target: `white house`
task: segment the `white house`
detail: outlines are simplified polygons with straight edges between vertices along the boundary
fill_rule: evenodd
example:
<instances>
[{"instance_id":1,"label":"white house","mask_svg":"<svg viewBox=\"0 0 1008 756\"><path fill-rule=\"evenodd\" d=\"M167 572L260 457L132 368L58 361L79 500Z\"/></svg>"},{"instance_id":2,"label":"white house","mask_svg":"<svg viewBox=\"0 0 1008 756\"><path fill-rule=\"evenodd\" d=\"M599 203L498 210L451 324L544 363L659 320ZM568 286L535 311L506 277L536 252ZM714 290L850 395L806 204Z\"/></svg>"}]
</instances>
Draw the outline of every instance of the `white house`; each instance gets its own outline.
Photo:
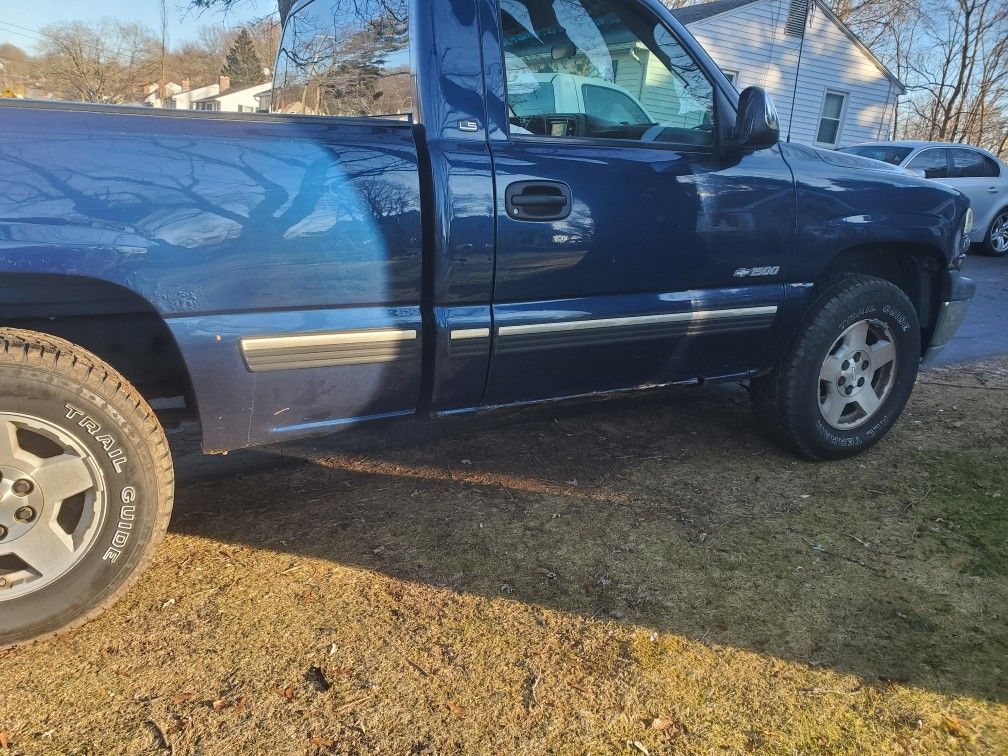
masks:
<instances>
[{"instance_id":1,"label":"white house","mask_svg":"<svg viewBox=\"0 0 1008 756\"><path fill-rule=\"evenodd\" d=\"M890 137L897 98L906 92L905 87L820 0L716 0L673 10L739 90L756 84L765 88L775 101L780 118L782 139L833 148L858 142L885 139Z\"/></svg>"},{"instance_id":2,"label":"white house","mask_svg":"<svg viewBox=\"0 0 1008 756\"><path fill-rule=\"evenodd\" d=\"M227 89L203 98L193 101L192 106L193 110L209 111L254 113L260 109L260 102L259 95L269 92L273 86L271 82L264 83L238 89Z\"/></svg>"},{"instance_id":3,"label":"white house","mask_svg":"<svg viewBox=\"0 0 1008 756\"><path fill-rule=\"evenodd\" d=\"M183 78L180 83L171 81L164 84L152 83L145 86L142 104L149 107L190 110L195 101L215 95L229 88L231 80L226 76L220 76L217 83L192 89L188 78Z\"/></svg>"},{"instance_id":4,"label":"white house","mask_svg":"<svg viewBox=\"0 0 1008 756\"><path fill-rule=\"evenodd\" d=\"M156 83L150 83L144 87L144 95L141 101L142 104L148 107L165 107L166 100L174 95L183 91L185 84L181 84L176 82L168 82L163 85Z\"/></svg>"},{"instance_id":5,"label":"white house","mask_svg":"<svg viewBox=\"0 0 1008 756\"><path fill-rule=\"evenodd\" d=\"M174 94L166 99L163 107L174 109L192 110L195 102L204 98L215 95L224 90L228 89L231 83L228 76L220 76L217 83L195 88L190 88L188 79L183 80L184 87L182 91Z\"/></svg>"},{"instance_id":6,"label":"white house","mask_svg":"<svg viewBox=\"0 0 1008 756\"><path fill-rule=\"evenodd\" d=\"M260 112L269 112L271 109L273 90L271 87L256 95L256 97L258 104L258 108Z\"/></svg>"},{"instance_id":7,"label":"white house","mask_svg":"<svg viewBox=\"0 0 1008 756\"><path fill-rule=\"evenodd\" d=\"M146 106L173 109L233 112L256 112L261 109L260 104L264 95L268 110L269 94L272 84L266 83L232 90L229 76L221 75L216 83L192 89L187 78L178 83L172 82L162 85L155 83L147 85L144 89L144 97L142 101Z\"/></svg>"}]
</instances>

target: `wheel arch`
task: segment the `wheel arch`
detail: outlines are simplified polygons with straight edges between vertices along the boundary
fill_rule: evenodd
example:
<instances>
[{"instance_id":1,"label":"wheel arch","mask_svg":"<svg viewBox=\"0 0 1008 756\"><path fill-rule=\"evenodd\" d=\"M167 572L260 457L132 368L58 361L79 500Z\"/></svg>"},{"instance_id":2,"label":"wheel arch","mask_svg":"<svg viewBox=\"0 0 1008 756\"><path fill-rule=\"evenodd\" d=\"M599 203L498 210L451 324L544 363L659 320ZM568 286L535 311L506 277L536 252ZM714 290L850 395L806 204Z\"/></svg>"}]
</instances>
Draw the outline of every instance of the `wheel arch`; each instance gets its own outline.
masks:
<instances>
[{"instance_id":1,"label":"wheel arch","mask_svg":"<svg viewBox=\"0 0 1008 756\"><path fill-rule=\"evenodd\" d=\"M904 291L915 307L921 328L922 354L926 349L934 333L944 293L942 273L948 266L945 256L937 247L921 244L893 242L867 244L850 247L840 252L833 257L814 282L817 286L837 274L850 273L876 276L892 283Z\"/></svg>"},{"instance_id":2,"label":"wheel arch","mask_svg":"<svg viewBox=\"0 0 1008 756\"><path fill-rule=\"evenodd\" d=\"M181 398L182 405L163 402L168 408L158 413L163 417L172 420L186 416L198 416L196 397L188 367L176 340L163 317L147 299L127 287L101 279L77 275L17 272L2 272L0 276L0 325L25 329L63 338L90 351L123 374L147 401Z\"/></svg>"}]
</instances>

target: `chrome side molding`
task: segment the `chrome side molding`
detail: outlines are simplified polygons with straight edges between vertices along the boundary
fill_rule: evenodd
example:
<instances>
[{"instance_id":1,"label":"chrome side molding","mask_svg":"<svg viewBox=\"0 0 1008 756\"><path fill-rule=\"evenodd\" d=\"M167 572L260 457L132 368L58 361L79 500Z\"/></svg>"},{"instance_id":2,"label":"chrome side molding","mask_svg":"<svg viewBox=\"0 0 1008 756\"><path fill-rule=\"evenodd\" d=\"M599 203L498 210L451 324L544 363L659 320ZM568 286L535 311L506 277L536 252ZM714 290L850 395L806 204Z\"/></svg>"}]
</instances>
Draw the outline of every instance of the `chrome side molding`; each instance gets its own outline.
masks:
<instances>
[{"instance_id":1,"label":"chrome side molding","mask_svg":"<svg viewBox=\"0 0 1008 756\"><path fill-rule=\"evenodd\" d=\"M499 336L577 331L634 326L646 326L718 319L752 318L776 314L778 307L774 305L711 310L622 317L502 326L498 328Z\"/></svg>"},{"instance_id":2,"label":"chrome side molding","mask_svg":"<svg viewBox=\"0 0 1008 756\"><path fill-rule=\"evenodd\" d=\"M363 329L359 330L299 334L244 337L240 339L240 348L249 370L253 372L390 362L402 359L416 359L419 354L416 330L382 329Z\"/></svg>"},{"instance_id":3,"label":"chrome side molding","mask_svg":"<svg viewBox=\"0 0 1008 756\"><path fill-rule=\"evenodd\" d=\"M450 335L451 340L463 340L483 338L490 338L490 328L469 328L467 329L459 329L451 330Z\"/></svg>"}]
</instances>

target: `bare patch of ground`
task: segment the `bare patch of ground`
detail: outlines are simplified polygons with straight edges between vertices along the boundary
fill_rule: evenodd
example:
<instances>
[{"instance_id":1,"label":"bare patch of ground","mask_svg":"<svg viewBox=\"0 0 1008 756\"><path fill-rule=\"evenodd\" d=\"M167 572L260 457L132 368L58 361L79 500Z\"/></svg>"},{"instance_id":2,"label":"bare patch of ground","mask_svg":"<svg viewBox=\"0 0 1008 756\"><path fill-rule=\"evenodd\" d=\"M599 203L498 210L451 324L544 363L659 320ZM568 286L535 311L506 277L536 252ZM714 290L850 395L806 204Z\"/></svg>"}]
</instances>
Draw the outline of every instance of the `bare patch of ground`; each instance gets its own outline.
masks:
<instances>
[{"instance_id":1,"label":"bare patch of ground","mask_svg":"<svg viewBox=\"0 0 1008 756\"><path fill-rule=\"evenodd\" d=\"M866 456L839 463L810 465L774 450L754 432L744 390L736 386L688 389L573 408L560 406L515 414L509 426L484 419L447 423L423 441L396 432L287 449L302 462L215 479L205 473L179 489L172 529L150 572L111 612L64 638L1 653L0 740L13 753L495 753L938 752L1005 753L1008 741L1008 361L923 372L910 407L892 436Z\"/></svg>"}]
</instances>

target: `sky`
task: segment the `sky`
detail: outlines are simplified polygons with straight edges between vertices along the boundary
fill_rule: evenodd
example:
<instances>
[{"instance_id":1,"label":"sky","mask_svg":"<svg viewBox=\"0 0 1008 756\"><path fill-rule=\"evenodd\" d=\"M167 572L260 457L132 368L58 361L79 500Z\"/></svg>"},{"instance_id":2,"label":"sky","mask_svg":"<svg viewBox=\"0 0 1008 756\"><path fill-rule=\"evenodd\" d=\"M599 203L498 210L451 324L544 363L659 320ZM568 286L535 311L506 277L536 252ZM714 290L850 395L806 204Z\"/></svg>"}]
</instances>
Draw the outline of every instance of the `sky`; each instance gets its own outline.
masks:
<instances>
[{"instance_id":1,"label":"sky","mask_svg":"<svg viewBox=\"0 0 1008 756\"><path fill-rule=\"evenodd\" d=\"M160 0L0 0L0 43L9 42L30 52L34 52L34 44L39 40L38 31L47 25L64 21L95 21L106 16L123 21L141 23L156 33L160 31ZM239 0L227 14L216 11L205 11L199 15L186 11L187 3L183 0L168 0L169 30L170 41L173 45L197 38L201 26L211 25L236 26L255 18L260 18L277 10L276 0Z\"/></svg>"}]
</instances>

